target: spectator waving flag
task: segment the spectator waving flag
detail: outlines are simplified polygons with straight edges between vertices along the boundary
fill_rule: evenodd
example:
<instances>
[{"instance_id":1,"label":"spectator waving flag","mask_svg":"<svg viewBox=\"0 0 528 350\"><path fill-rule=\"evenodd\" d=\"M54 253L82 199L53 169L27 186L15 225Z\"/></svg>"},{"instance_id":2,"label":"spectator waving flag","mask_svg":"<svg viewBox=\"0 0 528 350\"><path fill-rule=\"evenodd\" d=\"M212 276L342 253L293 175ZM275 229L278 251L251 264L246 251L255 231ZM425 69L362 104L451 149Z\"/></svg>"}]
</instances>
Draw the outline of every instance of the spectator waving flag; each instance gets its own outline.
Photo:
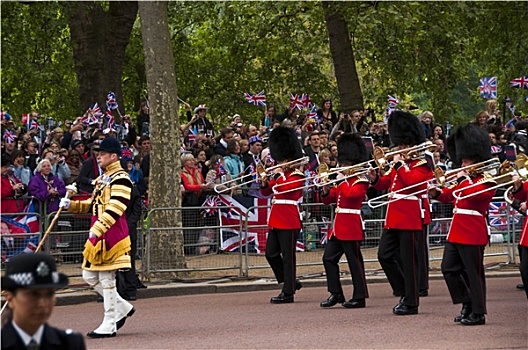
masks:
<instances>
[{"instance_id":1,"label":"spectator waving flag","mask_svg":"<svg viewBox=\"0 0 528 350\"><path fill-rule=\"evenodd\" d=\"M514 80L510 81L510 86L515 88L528 89L528 76L521 76L521 77L513 79Z\"/></svg>"},{"instance_id":2,"label":"spectator waving flag","mask_svg":"<svg viewBox=\"0 0 528 350\"><path fill-rule=\"evenodd\" d=\"M14 143L15 141L15 137L14 132L8 129L6 130L5 131L3 137L5 143Z\"/></svg>"},{"instance_id":3,"label":"spectator waving flag","mask_svg":"<svg viewBox=\"0 0 528 350\"><path fill-rule=\"evenodd\" d=\"M304 104L299 95L294 93L291 93L290 96L290 108L295 109L295 108L301 110L304 106Z\"/></svg>"},{"instance_id":4,"label":"spectator waving flag","mask_svg":"<svg viewBox=\"0 0 528 350\"><path fill-rule=\"evenodd\" d=\"M480 79L480 83L479 87L480 91L480 96L483 98L489 99L493 98L497 98L497 77L484 77Z\"/></svg>"},{"instance_id":5,"label":"spectator waving flag","mask_svg":"<svg viewBox=\"0 0 528 350\"><path fill-rule=\"evenodd\" d=\"M266 99L265 92L263 89L261 92L255 95L250 94L248 93L244 93L244 96L249 103L256 106L265 106L266 104Z\"/></svg>"},{"instance_id":6,"label":"spectator waving flag","mask_svg":"<svg viewBox=\"0 0 528 350\"><path fill-rule=\"evenodd\" d=\"M107 95L107 99L106 104L107 110L113 109L117 109L118 107L118 106L115 95L111 90Z\"/></svg>"},{"instance_id":7,"label":"spectator waving flag","mask_svg":"<svg viewBox=\"0 0 528 350\"><path fill-rule=\"evenodd\" d=\"M319 125L321 121L320 118L317 118L318 114L317 113L317 109L315 105L312 105L312 107L309 113L307 113L306 118L314 118Z\"/></svg>"}]
</instances>

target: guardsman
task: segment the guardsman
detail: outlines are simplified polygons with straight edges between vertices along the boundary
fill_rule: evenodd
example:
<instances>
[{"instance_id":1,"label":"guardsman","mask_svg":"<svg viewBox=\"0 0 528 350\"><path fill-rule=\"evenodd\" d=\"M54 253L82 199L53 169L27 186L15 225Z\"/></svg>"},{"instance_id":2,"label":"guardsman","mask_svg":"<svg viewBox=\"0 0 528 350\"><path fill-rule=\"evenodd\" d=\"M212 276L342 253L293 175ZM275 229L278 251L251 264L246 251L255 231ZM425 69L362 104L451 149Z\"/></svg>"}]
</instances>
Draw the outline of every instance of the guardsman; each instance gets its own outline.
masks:
<instances>
[{"instance_id":1,"label":"guardsman","mask_svg":"<svg viewBox=\"0 0 528 350\"><path fill-rule=\"evenodd\" d=\"M485 190L495 185L495 181L490 175L479 170L477 164L491 159L491 143L488 135L484 130L473 124L461 125L457 130L447 141L447 146L450 157L456 164L462 167L458 173L456 182L443 189L433 188L429 190L430 197L443 203L454 202L453 216L444 251L441 269L454 304L462 304L461 314L455 317L454 321L466 325L485 325L486 303L486 287L483 261L485 247L489 240L489 230L487 219L489 205L496 190Z\"/></svg>"},{"instance_id":2,"label":"guardsman","mask_svg":"<svg viewBox=\"0 0 528 350\"><path fill-rule=\"evenodd\" d=\"M364 225L361 215L361 208L369 186L368 180L363 169L351 167L368 160L368 154L362 138L357 134L346 133L341 135L337 144L338 150L338 162L341 167L348 167L340 176L344 178L340 184L330 189L328 185L323 186L322 200L325 205L336 203L335 215L333 228L328 235L328 242L325 248L323 259L326 274L328 290L331 294L326 301L321 302L320 307L331 307L338 303L348 308L364 308L368 293L365 275L363 257L359 246L364 239ZM354 289L352 299L345 301L339 273L339 261L343 254L346 256L352 279Z\"/></svg>"},{"instance_id":3,"label":"guardsman","mask_svg":"<svg viewBox=\"0 0 528 350\"><path fill-rule=\"evenodd\" d=\"M271 303L277 304L288 303L293 303L295 291L302 288L302 284L296 278L296 242L300 235L301 219L298 203L302 196L303 179L304 175L292 161L300 159L303 155L300 143L291 128L280 126L273 129L270 134L268 142L271 156L279 166L274 168L271 180L263 179L260 186L261 193L266 196L273 194L272 205L268 220L269 231L267 238L265 254L267 260L274 273L278 283L284 283L281 293L276 297L271 298Z\"/></svg>"},{"instance_id":4,"label":"guardsman","mask_svg":"<svg viewBox=\"0 0 528 350\"><path fill-rule=\"evenodd\" d=\"M402 154L395 154L390 170L381 176L375 169L370 169L368 175L373 187L378 190L388 190L393 193L389 198L383 232L380 239L378 254L378 259L386 275L395 295L401 296L400 302L393 308L393 313L397 315L410 315L418 313L419 300L417 268L418 263L417 248L423 227L424 213L423 201L420 195L414 194L422 190L426 194L427 186L427 181L433 178L432 170L424 158L423 152L407 151L404 150L425 143L425 134L418 118L411 113L400 111L395 111L389 116L388 129L391 141L397 147L402 150ZM423 186L410 187L422 182ZM398 260L398 253L401 258L401 266Z\"/></svg>"},{"instance_id":5,"label":"guardsman","mask_svg":"<svg viewBox=\"0 0 528 350\"><path fill-rule=\"evenodd\" d=\"M104 173L94 180L95 188L91 198L83 201L71 201L65 198L62 199L60 205L71 212L80 213L92 212L91 226L88 239L83 252L83 279L98 293L104 298L104 319L98 328L86 335L92 338L100 338L115 337L117 330L123 326L127 318L133 315L135 308L117 293L116 284L116 270L121 269L131 269L131 259L129 253L131 249L131 243L126 218L124 214L130 200L133 185L127 173L121 166L119 159L121 152L120 143L115 138L107 137L101 143L99 147L93 150L98 151L97 160Z\"/></svg>"}]
</instances>

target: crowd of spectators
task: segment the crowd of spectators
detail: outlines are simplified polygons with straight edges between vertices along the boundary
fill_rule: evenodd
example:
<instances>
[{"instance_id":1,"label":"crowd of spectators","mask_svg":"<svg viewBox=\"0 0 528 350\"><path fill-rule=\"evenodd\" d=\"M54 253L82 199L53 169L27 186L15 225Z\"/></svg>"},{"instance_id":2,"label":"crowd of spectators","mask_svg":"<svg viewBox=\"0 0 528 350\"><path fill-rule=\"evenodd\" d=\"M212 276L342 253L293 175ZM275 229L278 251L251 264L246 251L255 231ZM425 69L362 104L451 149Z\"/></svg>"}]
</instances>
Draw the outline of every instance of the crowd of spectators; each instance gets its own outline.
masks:
<instances>
[{"instance_id":1,"label":"crowd of spectators","mask_svg":"<svg viewBox=\"0 0 528 350\"><path fill-rule=\"evenodd\" d=\"M343 132L358 133L365 138L369 150L378 145L389 150L391 146L387 125L381 116L376 117L372 109L344 111L334 111L332 100L324 99L316 116L311 117L290 107L279 114L274 106L268 105L258 123L250 123L239 114L234 114L225 125L213 125L206 106L202 104L193 109L185 102L186 113L181 118L182 165L181 178L183 206L201 206L207 195L215 194L215 187L228 194L240 193L257 197L261 196L253 180L258 162L266 166L274 165L266 145L269 134L277 125L285 125L293 128L309 160L304 170L313 174L319 164L326 163L330 169L337 166L337 140ZM117 128L104 124L84 125L80 118L60 124L32 112L28 118L43 127L27 129L30 123L20 127L6 117L2 121L2 213L21 211L20 201L14 198L23 194L35 197L47 205L47 212L55 210L58 197L64 195L64 185L76 183L81 195L89 196L93 189L92 180L101 173L92 148L107 137L117 137L123 146L123 165L144 198L148 192L150 165L150 120L148 103L143 101L135 124L127 114L120 121ZM514 149L517 153L525 152L528 140L527 133L528 125L518 112L507 124L502 125L502 119L495 100L489 100L482 111L478 112L473 122L488 131L493 146L491 151L502 161L510 156L509 149ZM429 110L418 114L427 138L437 146L434 155L435 163L448 170L451 164L445 145L446 138L453 127L448 122L444 125L435 122L435 116ZM317 201L317 195L308 192L306 200Z\"/></svg>"}]
</instances>

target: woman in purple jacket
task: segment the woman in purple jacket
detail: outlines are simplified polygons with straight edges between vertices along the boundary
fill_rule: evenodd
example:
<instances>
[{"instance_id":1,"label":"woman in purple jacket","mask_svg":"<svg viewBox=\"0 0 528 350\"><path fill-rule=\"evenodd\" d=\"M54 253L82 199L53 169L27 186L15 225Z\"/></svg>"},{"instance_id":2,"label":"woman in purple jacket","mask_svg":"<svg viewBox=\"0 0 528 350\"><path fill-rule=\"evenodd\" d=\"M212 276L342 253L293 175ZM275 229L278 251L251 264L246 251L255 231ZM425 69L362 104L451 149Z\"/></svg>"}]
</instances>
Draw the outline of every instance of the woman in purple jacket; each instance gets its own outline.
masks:
<instances>
[{"instance_id":1,"label":"woman in purple jacket","mask_svg":"<svg viewBox=\"0 0 528 350\"><path fill-rule=\"evenodd\" d=\"M51 173L52 169L52 165L48 159L43 159L38 164L35 171L35 175L30 181L28 188L28 193L38 199L41 204L47 203L46 212L48 214L58 210L60 198L65 196L66 192L65 183L59 178Z\"/></svg>"}]
</instances>

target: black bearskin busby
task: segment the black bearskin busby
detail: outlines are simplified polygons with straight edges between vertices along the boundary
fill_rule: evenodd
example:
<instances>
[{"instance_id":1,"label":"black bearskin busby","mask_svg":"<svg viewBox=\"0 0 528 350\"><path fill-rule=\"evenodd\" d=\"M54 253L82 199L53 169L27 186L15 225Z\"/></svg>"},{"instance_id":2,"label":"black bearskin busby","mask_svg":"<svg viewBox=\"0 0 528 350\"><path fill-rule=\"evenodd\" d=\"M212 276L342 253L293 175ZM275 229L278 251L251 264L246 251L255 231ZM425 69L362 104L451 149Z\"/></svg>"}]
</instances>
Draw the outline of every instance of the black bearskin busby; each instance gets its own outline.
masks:
<instances>
[{"instance_id":1,"label":"black bearskin busby","mask_svg":"<svg viewBox=\"0 0 528 350\"><path fill-rule=\"evenodd\" d=\"M337 143L338 153L338 162L341 164L345 163L358 164L364 162L368 160L368 156L366 147L362 138L358 134L348 133L343 133L340 137Z\"/></svg>"},{"instance_id":2,"label":"black bearskin busby","mask_svg":"<svg viewBox=\"0 0 528 350\"><path fill-rule=\"evenodd\" d=\"M271 156L276 162L281 162L295 160L303 157L303 153L300 142L291 128L283 126L278 126L271 131L268 141L269 148Z\"/></svg>"},{"instance_id":3,"label":"black bearskin busby","mask_svg":"<svg viewBox=\"0 0 528 350\"><path fill-rule=\"evenodd\" d=\"M455 132L448 138L446 144L449 155L455 166L458 167L461 165L463 159L473 160L475 163L479 163L488 160L492 158L491 151L491 142L487 131L472 123L468 123L465 125L459 126Z\"/></svg>"},{"instance_id":4,"label":"black bearskin busby","mask_svg":"<svg viewBox=\"0 0 528 350\"><path fill-rule=\"evenodd\" d=\"M391 113L388 122L388 130L391 142L395 146L403 146L401 145L411 146L418 145L426 141L424 130L422 125L417 117L411 113L397 110Z\"/></svg>"}]
</instances>

